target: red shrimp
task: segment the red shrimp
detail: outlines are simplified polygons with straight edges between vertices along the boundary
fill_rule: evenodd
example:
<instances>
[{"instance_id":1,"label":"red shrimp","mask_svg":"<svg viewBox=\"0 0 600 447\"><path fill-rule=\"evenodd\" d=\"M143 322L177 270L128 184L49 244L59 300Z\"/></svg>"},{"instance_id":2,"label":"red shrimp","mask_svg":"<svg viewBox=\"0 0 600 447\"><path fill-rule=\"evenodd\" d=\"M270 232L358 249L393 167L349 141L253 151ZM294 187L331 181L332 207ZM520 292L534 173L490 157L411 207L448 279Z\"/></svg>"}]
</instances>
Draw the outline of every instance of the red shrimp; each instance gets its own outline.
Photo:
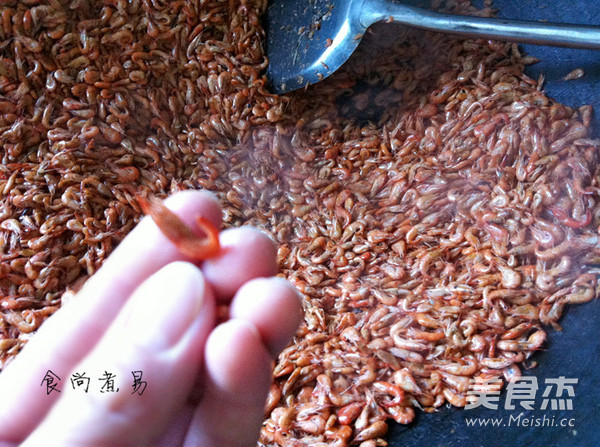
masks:
<instances>
[{"instance_id":1,"label":"red shrimp","mask_svg":"<svg viewBox=\"0 0 600 447\"><path fill-rule=\"evenodd\" d=\"M209 220L200 216L196 217L196 221L205 236L201 237L184 223L178 216L167 208L160 199L153 197L149 198L138 196L138 202L144 213L150 216L166 237L185 255L193 259L200 261L216 256L220 250L219 237L219 232Z\"/></svg>"}]
</instances>

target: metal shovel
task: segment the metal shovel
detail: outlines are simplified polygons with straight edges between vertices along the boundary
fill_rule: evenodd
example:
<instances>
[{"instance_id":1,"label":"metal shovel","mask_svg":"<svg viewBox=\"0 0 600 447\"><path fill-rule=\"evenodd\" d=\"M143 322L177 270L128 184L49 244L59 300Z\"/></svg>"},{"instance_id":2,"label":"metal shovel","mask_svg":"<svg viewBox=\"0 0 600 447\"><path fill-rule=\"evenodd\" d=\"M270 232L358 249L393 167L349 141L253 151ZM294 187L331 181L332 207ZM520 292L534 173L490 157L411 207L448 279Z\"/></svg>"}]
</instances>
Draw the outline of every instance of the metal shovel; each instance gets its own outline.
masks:
<instances>
[{"instance_id":1,"label":"metal shovel","mask_svg":"<svg viewBox=\"0 0 600 447\"><path fill-rule=\"evenodd\" d=\"M371 24L381 21L391 21L413 27L467 37L479 37L524 43L600 50L600 24L596 26L549 23L461 16L443 14L386 0L273 0L267 10L265 28L267 33L266 52L270 62L266 72L272 90L278 93L285 93L317 82L331 75L349 58L360 42L363 34Z\"/></svg>"}]
</instances>

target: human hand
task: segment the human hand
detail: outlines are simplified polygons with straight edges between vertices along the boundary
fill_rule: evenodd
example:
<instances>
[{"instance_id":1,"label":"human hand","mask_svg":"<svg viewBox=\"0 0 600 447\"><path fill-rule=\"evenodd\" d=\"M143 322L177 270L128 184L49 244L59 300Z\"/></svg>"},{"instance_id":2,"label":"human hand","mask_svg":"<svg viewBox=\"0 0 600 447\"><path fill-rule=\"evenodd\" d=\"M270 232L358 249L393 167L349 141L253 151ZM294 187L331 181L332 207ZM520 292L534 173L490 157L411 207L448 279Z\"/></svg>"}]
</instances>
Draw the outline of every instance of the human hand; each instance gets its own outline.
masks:
<instances>
[{"instance_id":1,"label":"human hand","mask_svg":"<svg viewBox=\"0 0 600 447\"><path fill-rule=\"evenodd\" d=\"M277 272L274 243L261 232L247 227L225 230L220 234L221 254L200 264L187 259L167 240L149 217L145 217L122 242L97 273L88 280L80 292L45 323L17 357L0 375L0 446L24 445L97 446L162 445L207 446L251 446L256 444L263 416L263 408L271 380L272 361L289 341L300 322L302 311L296 290L286 281L272 276ZM215 198L207 192L185 191L170 197L164 203L193 228L195 216L204 216L219 228L221 221L221 210ZM61 391L48 394L41 385L48 369L61 378ZM100 392L97 379L106 371L115 374L115 392ZM84 373L92 381L88 392L72 387L68 379L74 373ZM231 302L229 320L215 327L216 304ZM132 392L132 371L142 371L147 386L142 395Z\"/></svg>"}]
</instances>

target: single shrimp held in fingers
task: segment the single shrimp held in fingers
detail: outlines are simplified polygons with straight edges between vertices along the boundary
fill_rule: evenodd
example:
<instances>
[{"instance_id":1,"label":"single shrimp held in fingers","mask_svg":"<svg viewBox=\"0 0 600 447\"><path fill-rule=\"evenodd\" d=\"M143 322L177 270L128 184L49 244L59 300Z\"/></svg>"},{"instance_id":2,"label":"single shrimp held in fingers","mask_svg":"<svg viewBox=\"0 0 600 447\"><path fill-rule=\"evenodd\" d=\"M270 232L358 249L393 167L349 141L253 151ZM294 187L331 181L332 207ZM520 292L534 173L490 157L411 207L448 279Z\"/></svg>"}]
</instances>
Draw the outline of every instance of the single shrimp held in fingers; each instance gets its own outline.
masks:
<instances>
[{"instance_id":1,"label":"single shrimp held in fingers","mask_svg":"<svg viewBox=\"0 0 600 447\"><path fill-rule=\"evenodd\" d=\"M138 202L143 212L151 217L162 232L183 254L195 260L202 261L216 256L220 252L219 235L219 230L207 219L200 216L196 217L196 222L200 229L204 233L204 237L199 235L181 220L177 215L167 208L159 198L138 196Z\"/></svg>"}]
</instances>

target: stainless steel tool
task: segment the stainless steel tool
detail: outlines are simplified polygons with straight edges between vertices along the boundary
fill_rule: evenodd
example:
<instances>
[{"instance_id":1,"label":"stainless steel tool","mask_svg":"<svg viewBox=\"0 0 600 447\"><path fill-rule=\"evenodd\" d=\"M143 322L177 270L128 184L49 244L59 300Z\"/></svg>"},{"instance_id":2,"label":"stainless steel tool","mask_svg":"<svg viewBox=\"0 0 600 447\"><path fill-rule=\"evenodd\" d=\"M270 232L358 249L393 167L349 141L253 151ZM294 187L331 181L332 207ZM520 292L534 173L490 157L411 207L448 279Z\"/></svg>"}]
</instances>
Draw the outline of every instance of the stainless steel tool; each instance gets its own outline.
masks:
<instances>
[{"instance_id":1,"label":"stainless steel tool","mask_svg":"<svg viewBox=\"0 0 600 447\"><path fill-rule=\"evenodd\" d=\"M267 10L265 27L267 34L266 51L270 61L266 74L272 90L278 93L285 93L318 82L335 72L351 55L358 45L366 29L375 22L391 21L412 27L467 37L478 37L535 44L576 48L600 49L600 26L580 25L473 17L442 14L387 0L273 0Z\"/></svg>"}]
</instances>

